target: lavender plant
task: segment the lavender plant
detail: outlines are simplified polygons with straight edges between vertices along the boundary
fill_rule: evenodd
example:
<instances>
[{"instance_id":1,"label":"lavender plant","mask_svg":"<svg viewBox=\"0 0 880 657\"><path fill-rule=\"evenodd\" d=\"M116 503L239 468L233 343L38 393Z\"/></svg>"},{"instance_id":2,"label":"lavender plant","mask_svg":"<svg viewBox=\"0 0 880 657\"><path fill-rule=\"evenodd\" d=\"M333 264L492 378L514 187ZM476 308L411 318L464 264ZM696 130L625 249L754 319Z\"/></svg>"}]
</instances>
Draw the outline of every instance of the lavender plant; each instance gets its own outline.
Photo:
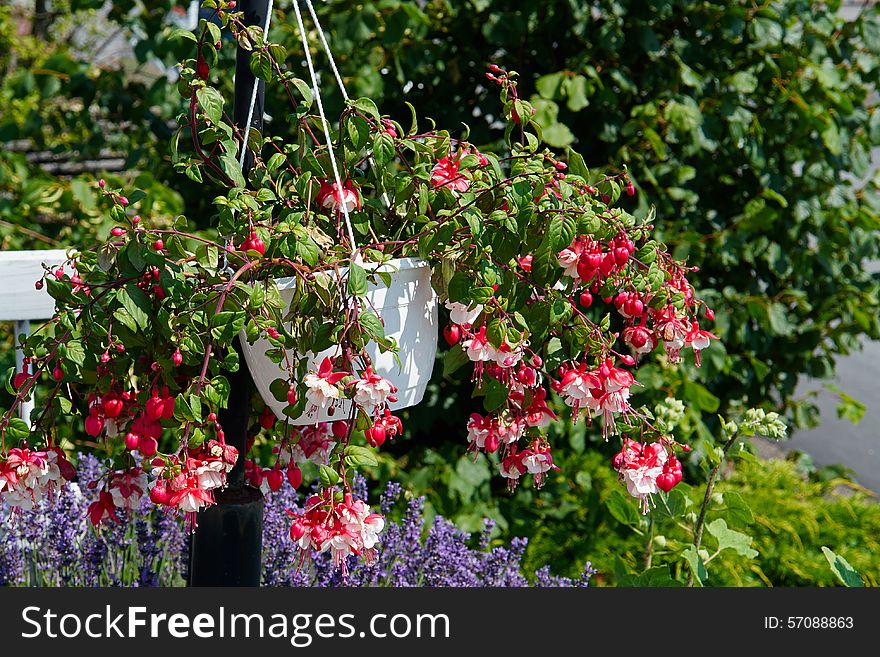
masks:
<instances>
[{"instance_id":1,"label":"lavender plant","mask_svg":"<svg viewBox=\"0 0 880 657\"><path fill-rule=\"evenodd\" d=\"M99 496L87 483L98 478L102 465L93 455L79 455L79 482L59 491L54 501L43 500L33 509L9 515L7 508L0 511L4 517L11 517L0 526L0 586L180 586L186 581L187 533L183 517L158 510L144 499L136 514L119 513L120 521L98 531L89 523L87 509ZM269 586L380 586L391 587L436 586L478 587L485 586L527 586L531 583L521 568L527 539L513 539L509 545L491 545L492 521L488 520L480 537L472 537L441 516L428 521L422 497L405 500L401 486L391 483L381 497L381 510L389 520L376 561L368 565L350 556L345 579L329 553L317 554L306 562L288 532L289 511L301 512L304 499L288 486L267 497L263 533L263 584ZM555 577L547 566L534 573L533 583L538 586L587 586L594 571L588 562L581 578ZM366 483L360 476L353 481L354 494L366 497Z\"/></svg>"}]
</instances>

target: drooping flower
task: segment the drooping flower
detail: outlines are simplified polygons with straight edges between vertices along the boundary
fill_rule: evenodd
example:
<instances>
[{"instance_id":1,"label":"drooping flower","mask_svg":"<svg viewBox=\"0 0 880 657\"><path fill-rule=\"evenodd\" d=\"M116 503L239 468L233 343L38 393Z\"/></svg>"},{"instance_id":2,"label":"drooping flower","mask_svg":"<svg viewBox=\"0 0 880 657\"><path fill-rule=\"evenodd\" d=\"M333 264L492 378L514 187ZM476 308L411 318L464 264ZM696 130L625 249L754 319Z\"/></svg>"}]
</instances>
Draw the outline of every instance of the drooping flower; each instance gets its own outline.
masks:
<instances>
[{"instance_id":1,"label":"drooping flower","mask_svg":"<svg viewBox=\"0 0 880 657\"><path fill-rule=\"evenodd\" d=\"M319 553L329 552L334 563L342 569L344 576L347 567L346 562L348 556L353 555L363 556L366 562L370 563L375 559L378 536L385 524L384 516L370 512L370 507L361 500L354 500L351 493L346 493L341 502L336 501L333 489L326 489L319 495L314 495L307 500L305 510L301 513L288 512L294 519L290 532L291 537L303 551L313 550Z\"/></svg>"},{"instance_id":2,"label":"drooping flower","mask_svg":"<svg viewBox=\"0 0 880 657\"><path fill-rule=\"evenodd\" d=\"M114 507L132 511L136 509L147 488L148 483L146 473L139 467L135 467L128 470L117 472L111 476L108 488Z\"/></svg>"},{"instance_id":3,"label":"drooping flower","mask_svg":"<svg viewBox=\"0 0 880 657\"><path fill-rule=\"evenodd\" d=\"M334 215L344 211L350 213L357 209L361 209L361 204L360 195L349 178L343 183L341 188L334 182L327 180L322 180L317 197L317 201L320 206L329 209Z\"/></svg>"},{"instance_id":4,"label":"drooping flower","mask_svg":"<svg viewBox=\"0 0 880 657\"><path fill-rule=\"evenodd\" d=\"M586 363L581 363L580 366L568 370L563 377L560 383L560 392L565 403L569 406L573 407L575 412L591 398L590 390L602 388L598 377L593 373L587 371Z\"/></svg>"},{"instance_id":5,"label":"drooping flower","mask_svg":"<svg viewBox=\"0 0 880 657\"><path fill-rule=\"evenodd\" d=\"M701 351L709 347L711 338L716 340L719 338L708 331L700 329L697 321L693 321L685 339L685 346L689 346L693 349L695 356L695 363L699 368L701 364Z\"/></svg>"},{"instance_id":6,"label":"drooping flower","mask_svg":"<svg viewBox=\"0 0 880 657\"><path fill-rule=\"evenodd\" d=\"M354 398L355 402L369 412L373 409L384 404L388 401L397 401L393 394L397 392L397 388L387 379L377 374L373 371L371 366L367 366L366 370L361 378L354 382L355 393Z\"/></svg>"},{"instance_id":7,"label":"drooping flower","mask_svg":"<svg viewBox=\"0 0 880 657\"><path fill-rule=\"evenodd\" d=\"M88 507L88 515L91 522L95 527L111 521L115 522L119 522L119 518L116 514L116 509L112 495L106 491L100 491L99 498Z\"/></svg>"},{"instance_id":8,"label":"drooping flower","mask_svg":"<svg viewBox=\"0 0 880 657\"><path fill-rule=\"evenodd\" d=\"M669 457L668 452L660 442L645 444L624 437L622 450L614 457L613 464L619 476L624 482L630 495L640 500L642 507L643 513L647 513L652 496L660 491L657 480L664 472L664 467Z\"/></svg>"},{"instance_id":9,"label":"drooping flower","mask_svg":"<svg viewBox=\"0 0 880 657\"><path fill-rule=\"evenodd\" d=\"M459 166L460 156L450 154L438 160L432 169L431 174L431 185L436 188L445 187L456 193L462 193L468 190L470 185L469 181L460 171Z\"/></svg>"},{"instance_id":10,"label":"drooping flower","mask_svg":"<svg viewBox=\"0 0 880 657\"><path fill-rule=\"evenodd\" d=\"M282 448L279 453L279 461L283 467L292 462L298 465L310 461L318 465L328 465L330 455L337 442L332 439L330 427L327 423L316 423L316 424L304 427L299 432L298 441ZM296 434L291 439L296 440Z\"/></svg>"},{"instance_id":11,"label":"drooping flower","mask_svg":"<svg viewBox=\"0 0 880 657\"><path fill-rule=\"evenodd\" d=\"M471 361L478 362L494 361L496 356L496 350L489 342L486 335L486 327L484 326L469 339L462 342L462 346Z\"/></svg>"},{"instance_id":12,"label":"drooping flower","mask_svg":"<svg viewBox=\"0 0 880 657\"><path fill-rule=\"evenodd\" d=\"M549 424L557 419L556 415L548 406L546 402L546 397L547 391L543 388L539 388L535 393L531 404L526 410L526 422L529 427L546 428Z\"/></svg>"},{"instance_id":13,"label":"drooping flower","mask_svg":"<svg viewBox=\"0 0 880 657\"><path fill-rule=\"evenodd\" d=\"M325 357L316 373L310 373L306 375L304 382L307 387L306 397L313 407L323 409L332 404L340 398L340 390L337 383L350 374L344 371L334 372L332 362L329 357Z\"/></svg>"},{"instance_id":14,"label":"drooping flower","mask_svg":"<svg viewBox=\"0 0 880 657\"><path fill-rule=\"evenodd\" d=\"M454 324L467 326L471 326L476 320L483 310L483 306L479 304L475 304L471 309L465 304L447 300L445 304L450 313L450 319Z\"/></svg>"}]
</instances>

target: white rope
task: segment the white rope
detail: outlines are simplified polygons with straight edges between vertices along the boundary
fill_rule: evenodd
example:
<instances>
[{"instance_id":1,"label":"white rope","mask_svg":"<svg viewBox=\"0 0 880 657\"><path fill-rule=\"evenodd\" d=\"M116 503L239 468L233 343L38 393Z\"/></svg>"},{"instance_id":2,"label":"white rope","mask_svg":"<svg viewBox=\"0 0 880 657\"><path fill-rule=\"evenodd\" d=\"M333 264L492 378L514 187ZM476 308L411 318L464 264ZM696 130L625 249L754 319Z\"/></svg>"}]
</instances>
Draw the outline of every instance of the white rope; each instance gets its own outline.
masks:
<instances>
[{"instance_id":1,"label":"white rope","mask_svg":"<svg viewBox=\"0 0 880 657\"><path fill-rule=\"evenodd\" d=\"M322 26L315 11L311 0L304 0L309 11L317 30L322 45L329 62L331 69L345 101L349 102L349 97L345 86L328 43ZM382 198L387 208L391 207L390 200L386 191L382 190ZM372 153L368 159L378 176L379 171Z\"/></svg>"},{"instance_id":2,"label":"white rope","mask_svg":"<svg viewBox=\"0 0 880 657\"><path fill-rule=\"evenodd\" d=\"M299 1L295 0L293 5L300 33L311 81L321 120L337 191L341 200L343 188L333 149L329 126L326 118L319 86L309 48L308 41L299 6ZM352 250L352 259L354 259L357 252L356 242L346 203L340 203L343 212ZM322 32L319 28L319 33L323 36Z\"/></svg>"},{"instance_id":3,"label":"white rope","mask_svg":"<svg viewBox=\"0 0 880 657\"><path fill-rule=\"evenodd\" d=\"M322 27L315 11L311 0L305 0L306 5L315 24L321 42L330 64L333 73L345 101L348 101L349 99L344 83L338 69L334 58L328 44Z\"/></svg>"},{"instance_id":4,"label":"white rope","mask_svg":"<svg viewBox=\"0 0 880 657\"><path fill-rule=\"evenodd\" d=\"M245 131L239 161L240 166L243 171L247 150L248 140L252 125L253 114L256 103L260 81L255 78L248 112ZM267 13L263 30L263 36L264 42L267 38L273 10L274 0L269 0Z\"/></svg>"}]
</instances>

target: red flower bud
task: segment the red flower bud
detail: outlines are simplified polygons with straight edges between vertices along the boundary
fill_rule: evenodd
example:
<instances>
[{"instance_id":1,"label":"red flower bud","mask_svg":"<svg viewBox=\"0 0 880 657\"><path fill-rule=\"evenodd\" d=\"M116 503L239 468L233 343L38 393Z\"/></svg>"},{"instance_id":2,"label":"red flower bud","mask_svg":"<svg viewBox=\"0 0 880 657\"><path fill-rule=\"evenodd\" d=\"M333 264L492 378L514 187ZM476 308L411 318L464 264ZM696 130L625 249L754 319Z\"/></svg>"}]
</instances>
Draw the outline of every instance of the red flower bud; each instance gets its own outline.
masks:
<instances>
[{"instance_id":1,"label":"red flower bud","mask_svg":"<svg viewBox=\"0 0 880 657\"><path fill-rule=\"evenodd\" d=\"M288 481L293 488L296 489L301 485L302 481L302 473L300 469L292 462L287 469L287 477Z\"/></svg>"},{"instance_id":2,"label":"red flower bud","mask_svg":"<svg viewBox=\"0 0 880 657\"><path fill-rule=\"evenodd\" d=\"M87 434L93 437L99 436L102 432L104 423L103 420L96 415L91 415L85 419L85 430Z\"/></svg>"},{"instance_id":3,"label":"red flower bud","mask_svg":"<svg viewBox=\"0 0 880 657\"><path fill-rule=\"evenodd\" d=\"M268 407L266 407L261 414L259 422L262 428L267 430L272 429L277 419L275 415L272 410Z\"/></svg>"},{"instance_id":4,"label":"red flower bud","mask_svg":"<svg viewBox=\"0 0 880 657\"><path fill-rule=\"evenodd\" d=\"M456 324L448 324L443 330L443 336L445 341L451 346L457 344L461 337L461 329Z\"/></svg>"},{"instance_id":5,"label":"red flower bud","mask_svg":"<svg viewBox=\"0 0 880 657\"><path fill-rule=\"evenodd\" d=\"M348 433L348 422L341 420L332 423L331 428L332 433L334 437L340 440L344 439Z\"/></svg>"}]
</instances>

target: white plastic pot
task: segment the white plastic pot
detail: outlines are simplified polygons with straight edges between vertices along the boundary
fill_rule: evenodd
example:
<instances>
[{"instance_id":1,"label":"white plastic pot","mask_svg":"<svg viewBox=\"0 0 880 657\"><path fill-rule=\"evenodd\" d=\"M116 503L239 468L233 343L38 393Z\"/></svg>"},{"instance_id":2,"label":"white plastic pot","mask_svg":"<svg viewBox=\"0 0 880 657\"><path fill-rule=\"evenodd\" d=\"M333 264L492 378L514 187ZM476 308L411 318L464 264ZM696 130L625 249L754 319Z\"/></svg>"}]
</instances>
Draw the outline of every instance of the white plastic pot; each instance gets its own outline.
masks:
<instances>
[{"instance_id":1,"label":"white plastic pot","mask_svg":"<svg viewBox=\"0 0 880 657\"><path fill-rule=\"evenodd\" d=\"M392 411L418 404L422 399L433 369L437 345L438 322L437 297L431 285L431 268L427 262L413 258L390 260L382 265L363 265L367 272L388 272L391 276L391 285L386 287L381 279L377 278L378 284L370 283L367 295L368 307L372 306L384 322L385 335L397 341L400 366L391 352L381 353L374 341L366 346L372 361L374 371L391 381L399 390L396 394L398 401L389 405ZM245 360L263 400L279 418L285 418L283 411L287 402L278 402L270 391L271 382L279 378L287 378L287 373L280 365L271 361L265 354L273 346L262 338L249 346L243 332L241 339ZM331 417L325 409L306 413L295 419L287 419L293 425L306 425L349 417L351 401L346 400L336 407ZM275 281L288 308L297 283L295 277ZM314 372L325 357L338 355L338 351L332 348L309 358L309 370Z\"/></svg>"}]
</instances>

